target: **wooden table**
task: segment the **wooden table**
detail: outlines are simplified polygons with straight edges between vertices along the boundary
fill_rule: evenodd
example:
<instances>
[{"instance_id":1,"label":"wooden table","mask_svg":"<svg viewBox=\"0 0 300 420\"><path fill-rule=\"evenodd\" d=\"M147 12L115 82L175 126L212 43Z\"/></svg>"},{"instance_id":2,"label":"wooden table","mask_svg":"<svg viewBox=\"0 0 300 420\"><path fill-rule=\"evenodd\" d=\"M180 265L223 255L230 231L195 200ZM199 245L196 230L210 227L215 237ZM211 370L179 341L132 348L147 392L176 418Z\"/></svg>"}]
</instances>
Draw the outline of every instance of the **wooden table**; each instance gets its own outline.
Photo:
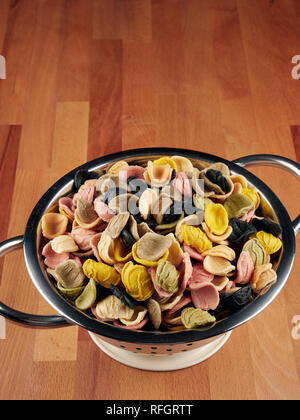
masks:
<instances>
[{"instance_id":1,"label":"wooden table","mask_svg":"<svg viewBox=\"0 0 300 420\"><path fill-rule=\"evenodd\" d=\"M299 54L300 4L297 0L141 0L0 0L0 53L5 57L7 78L0 81L0 215L0 240L22 234L31 210L43 192L64 173L90 159L116 151L141 147L170 146L194 149L232 159L248 154L263 153L279 154L300 161L300 80L292 79L292 57ZM77 327L51 330L33 330L1 321L0 352L0 399L171 399L300 399L300 346L299 329L291 321L300 317L300 263L298 250L293 269L285 288L270 306L251 321L235 330L226 345L213 357L199 365L179 371L162 373L140 371L117 363L99 350L90 339L87 332ZM1 300L19 310L42 314L54 312L30 282L21 251L6 257L1 266L2 272L0 292ZM299 212L299 184L292 176L274 168L257 168L252 171L270 184L294 219Z\"/></svg>"}]
</instances>

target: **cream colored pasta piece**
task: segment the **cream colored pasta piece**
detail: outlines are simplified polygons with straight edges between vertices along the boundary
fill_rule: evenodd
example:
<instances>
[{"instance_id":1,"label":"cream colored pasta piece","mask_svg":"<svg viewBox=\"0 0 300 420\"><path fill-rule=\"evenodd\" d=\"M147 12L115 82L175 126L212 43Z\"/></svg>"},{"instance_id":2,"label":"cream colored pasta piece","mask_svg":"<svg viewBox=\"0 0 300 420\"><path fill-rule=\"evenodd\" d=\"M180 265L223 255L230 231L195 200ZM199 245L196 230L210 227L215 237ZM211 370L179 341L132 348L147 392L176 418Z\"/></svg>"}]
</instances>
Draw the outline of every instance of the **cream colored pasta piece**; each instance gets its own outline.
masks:
<instances>
[{"instance_id":1,"label":"cream colored pasta piece","mask_svg":"<svg viewBox=\"0 0 300 420\"><path fill-rule=\"evenodd\" d=\"M141 306L136 306L133 314L129 319L127 318L120 318L120 321L124 324L128 326L131 326L139 324L145 317L147 313L147 309L145 307Z\"/></svg>"},{"instance_id":2,"label":"cream colored pasta piece","mask_svg":"<svg viewBox=\"0 0 300 420\"><path fill-rule=\"evenodd\" d=\"M147 220L150 215L151 215L151 211L152 207L159 197L157 192L155 189L147 188L142 194L139 200L139 211L144 220Z\"/></svg>"},{"instance_id":3,"label":"cream colored pasta piece","mask_svg":"<svg viewBox=\"0 0 300 420\"><path fill-rule=\"evenodd\" d=\"M173 294L173 295L166 300L167 301L159 302L160 306L162 312L166 310L172 309L181 299L183 295L181 294Z\"/></svg>"},{"instance_id":4,"label":"cream colored pasta piece","mask_svg":"<svg viewBox=\"0 0 300 420\"><path fill-rule=\"evenodd\" d=\"M163 165L159 165L155 164L150 160L149 159L147 168L144 174L144 177L148 185L150 185L153 187L162 187L170 183L173 169L172 168L169 164Z\"/></svg>"},{"instance_id":5,"label":"cream colored pasta piece","mask_svg":"<svg viewBox=\"0 0 300 420\"><path fill-rule=\"evenodd\" d=\"M176 163L178 172L185 172L189 178L192 178L193 169L193 165L191 161L187 158L182 156L172 156L172 160Z\"/></svg>"},{"instance_id":6,"label":"cream colored pasta piece","mask_svg":"<svg viewBox=\"0 0 300 420\"><path fill-rule=\"evenodd\" d=\"M154 218L158 224L162 224L164 215L168 209L172 206L173 202L173 200L168 196L167 196L160 194L160 195L153 204L152 207L151 212L154 217Z\"/></svg>"},{"instance_id":7,"label":"cream colored pasta piece","mask_svg":"<svg viewBox=\"0 0 300 420\"><path fill-rule=\"evenodd\" d=\"M224 289L228 283L229 282L229 278L226 276L214 276L214 280L213 278L212 283L214 285L218 292Z\"/></svg>"},{"instance_id":8,"label":"cream colored pasta piece","mask_svg":"<svg viewBox=\"0 0 300 420\"><path fill-rule=\"evenodd\" d=\"M130 212L126 212L124 213L120 213L112 218L104 232L112 238L115 239L119 237L122 231L125 227L126 226L130 216Z\"/></svg>"},{"instance_id":9,"label":"cream colored pasta piece","mask_svg":"<svg viewBox=\"0 0 300 420\"><path fill-rule=\"evenodd\" d=\"M110 174L109 173L102 175L97 181L95 187L98 196L100 197L104 197L107 191L112 188L116 188L120 186L119 174Z\"/></svg>"},{"instance_id":10,"label":"cream colored pasta piece","mask_svg":"<svg viewBox=\"0 0 300 420\"><path fill-rule=\"evenodd\" d=\"M204 231L210 240L215 243L221 244L228 245L228 242L226 242L227 238L231 235L232 231L233 230L231 226L228 226L228 227L223 235L216 235L211 232L205 222L203 222L202 225L202 227Z\"/></svg>"},{"instance_id":11,"label":"cream colored pasta piece","mask_svg":"<svg viewBox=\"0 0 300 420\"><path fill-rule=\"evenodd\" d=\"M171 185L166 185L168 186L164 186L161 190L161 195L163 195L169 197L173 200L177 201L181 201L182 199L182 194L175 188Z\"/></svg>"},{"instance_id":12,"label":"cream colored pasta piece","mask_svg":"<svg viewBox=\"0 0 300 420\"><path fill-rule=\"evenodd\" d=\"M138 226L137 223L135 219L131 214L128 221L127 227L133 238L137 241L141 238L140 237L138 230Z\"/></svg>"},{"instance_id":13,"label":"cream colored pasta piece","mask_svg":"<svg viewBox=\"0 0 300 420\"><path fill-rule=\"evenodd\" d=\"M132 212L132 213L136 214L138 210L138 198L137 196L130 193L125 193L116 196L109 201L109 208L116 213L125 213L128 211Z\"/></svg>"},{"instance_id":14,"label":"cream colored pasta piece","mask_svg":"<svg viewBox=\"0 0 300 420\"><path fill-rule=\"evenodd\" d=\"M95 310L97 315L100 318L118 319L122 318L129 319L133 316L134 310L128 307L128 306L121 302L121 300L114 295L110 295L105 298L99 301L96 306Z\"/></svg>"},{"instance_id":15,"label":"cream colored pasta piece","mask_svg":"<svg viewBox=\"0 0 300 420\"><path fill-rule=\"evenodd\" d=\"M149 232L144 235L137 243L136 253L139 258L148 261L157 261L164 256L166 252L172 244L172 239L156 233L151 233Z\"/></svg>"},{"instance_id":16,"label":"cream colored pasta piece","mask_svg":"<svg viewBox=\"0 0 300 420\"><path fill-rule=\"evenodd\" d=\"M104 231L102 234L97 246L99 255L102 261L103 261L108 264L113 265L115 261L114 260L114 241L112 237Z\"/></svg>"},{"instance_id":17,"label":"cream colored pasta piece","mask_svg":"<svg viewBox=\"0 0 300 420\"><path fill-rule=\"evenodd\" d=\"M107 169L107 173L110 174L119 174L119 172L123 169L127 168L129 166L127 162L122 160L123 161L119 161L113 164Z\"/></svg>"},{"instance_id":18,"label":"cream colored pasta piece","mask_svg":"<svg viewBox=\"0 0 300 420\"><path fill-rule=\"evenodd\" d=\"M147 304L147 308L149 316L150 319L155 329L159 329L160 326L162 321L161 310L159 303L155 300L151 298L151 299L148 300Z\"/></svg>"},{"instance_id":19,"label":"cream colored pasta piece","mask_svg":"<svg viewBox=\"0 0 300 420\"><path fill-rule=\"evenodd\" d=\"M192 187L196 194L203 196L204 192L204 181L198 177L200 177L200 170L196 168L193 168L192 179Z\"/></svg>"},{"instance_id":20,"label":"cream colored pasta piece","mask_svg":"<svg viewBox=\"0 0 300 420\"><path fill-rule=\"evenodd\" d=\"M61 214L57 213L47 213L42 216L41 223L42 233L44 237L51 240L58 236L62 235L66 232L68 224L68 218L65 216Z\"/></svg>"},{"instance_id":21,"label":"cream colored pasta piece","mask_svg":"<svg viewBox=\"0 0 300 420\"><path fill-rule=\"evenodd\" d=\"M218 245L216 246L215 246L209 250L206 251L201 254L203 257L207 256L220 257L224 258L230 261L233 261L235 258L235 251L231 248L225 245Z\"/></svg>"},{"instance_id":22,"label":"cream colored pasta piece","mask_svg":"<svg viewBox=\"0 0 300 420\"><path fill-rule=\"evenodd\" d=\"M267 263L267 264L260 265L255 268L254 271L252 278L250 282L253 291L257 294L262 294L266 292L270 287L273 284L277 281L277 276L276 272L272 269L272 265L271 263Z\"/></svg>"},{"instance_id":23,"label":"cream colored pasta piece","mask_svg":"<svg viewBox=\"0 0 300 420\"><path fill-rule=\"evenodd\" d=\"M86 278L84 274L81 266L75 261L69 259L59 264L55 269L55 277L60 284L66 289L73 289L82 286Z\"/></svg>"},{"instance_id":24,"label":"cream colored pasta piece","mask_svg":"<svg viewBox=\"0 0 300 420\"><path fill-rule=\"evenodd\" d=\"M206 256L203 262L203 266L205 270L212 274L219 276L225 276L236 268L233 266L227 259L220 257L210 256Z\"/></svg>"},{"instance_id":25,"label":"cream colored pasta piece","mask_svg":"<svg viewBox=\"0 0 300 420\"><path fill-rule=\"evenodd\" d=\"M73 252L73 253L79 250L79 249L73 238L69 235L62 235L55 237L51 242L51 246L52 248L56 253Z\"/></svg>"},{"instance_id":26,"label":"cream colored pasta piece","mask_svg":"<svg viewBox=\"0 0 300 420\"><path fill-rule=\"evenodd\" d=\"M93 205L89 202L81 199L77 199L76 202L75 220L78 225L85 229L91 229L101 223L101 219L99 218L97 213L95 211Z\"/></svg>"},{"instance_id":27,"label":"cream colored pasta piece","mask_svg":"<svg viewBox=\"0 0 300 420\"><path fill-rule=\"evenodd\" d=\"M214 198L217 202L224 203L224 201L232 195L234 190L234 184L230 178L226 176L224 176L227 180L230 187L230 191L228 193L224 194L225 193L221 194L216 193L211 195L211 198Z\"/></svg>"},{"instance_id":28,"label":"cream colored pasta piece","mask_svg":"<svg viewBox=\"0 0 300 420\"><path fill-rule=\"evenodd\" d=\"M172 239L172 243L169 249L169 255L167 259L170 262L176 267L178 267L181 263L183 259L183 252L178 241L176 239L173 233L169 233L169 234L165 236Z\"/></svg>"},{"instance_id":29,"label":"cream colored pasta piece","mask_svg":"<svg viewBox=\"0 0 300 420\"><path fill-rule=\"evenodd\" d=\"M153 233L155 232L149 227L150 226L146 223L145 222L138 224L137 227L140 238L145 235L145 234L150 232Z\"/></svg>"}]
</instances>

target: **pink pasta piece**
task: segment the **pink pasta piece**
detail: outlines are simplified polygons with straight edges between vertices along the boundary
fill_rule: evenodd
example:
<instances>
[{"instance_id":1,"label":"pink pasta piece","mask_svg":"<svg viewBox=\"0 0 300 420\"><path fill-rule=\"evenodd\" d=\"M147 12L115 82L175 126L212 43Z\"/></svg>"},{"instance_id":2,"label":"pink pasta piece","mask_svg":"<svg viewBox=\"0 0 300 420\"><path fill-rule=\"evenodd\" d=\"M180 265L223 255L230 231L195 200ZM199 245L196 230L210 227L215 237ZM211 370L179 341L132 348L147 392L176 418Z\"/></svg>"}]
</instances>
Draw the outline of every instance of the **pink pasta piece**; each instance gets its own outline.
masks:
<instances>
[{"instance_id":1,"label":"pink pasta piece","mask_svg":"<svg viewBox=\"0 0 300 420\"><path fill-rule=\"evenodd\" d=\"M100 257L98 249L98 244L100 240L102 233L102 232L95 234L90 240L90 244L94 255L97 259L99 262L103 262L101 258Z\"/></svg>"},{"instance_id":2,"label":"pink pasta piece","mask_svg":"<svg viewBox=\"0 0 300 420\"><path fill-rule=\"evenodd\" d=\"M100 198L96 198L94 202L94 209L95 211L102 220L108 223L115 215L115 213L110 209L108 205L100 200Z\"/></svg>"},{"instance_id":3,"label":"pink pasta piece","mask_svg":"<svg viewBox=\"0 0 300 420\"><path fill-rule=\"evenodd\" d=\"M59 199L59 208L61 208L66 214L72 218L74 218L74 214L76 209L73 203L73 202L72 198L68 197L63 197Z\"/></svg>"},{"instance_id":4,"label":"pink pasta piece","mask_svg":"<svg viewBox=\"0 0 300 420\"><path fill-rule=\"evenodd\" d=\"M76 201L78 197L79 198L85 201L92 203L94 199L95 190L95 186L93 185L87 185L89 186L84 186L80 188L78 192L73 196L73 204L76 205Z\"/></svg>"},{"instance_id":5,"label":"pink pasta piece","mask_svg":"<svg viewBox=\"0 0 300 420\"><path fill-rule=\"evenodd\" d=\"M216 309L219 304L219 294L215 286L211 283L203 283L200 287L195 290L191 290L191 298L193 303L196 308L199 308L203 310L212 310Z\"/></svg>"},{"instance_id":6,"label":"pink pasta piece","mask_svg":"<svg viewBox=\"0 0 300 420\"><path fill-rule=\"evenodd\" d=\"M192 258L198 261L203 261L204 259L204 257L193 247L189 246L185 244L183 244L183 251L189 254L191 258Z\"/></svg>"},{"instance_id":7,"label":"pink pasta piece","mask_svg":"<svg viewBox=\"0 0 300 420\"><path fill-rule=\"evenodd\" d=\"M184 252L183 255L183 261L179 267L179 271L180 275L179 280L179 289L177 293L182 294L185 290L188 284L188 282L193 272L193 268L190 257L188 253Z\"/></svg>"},{"instance_id":8,"label":"pink pasta piece","mask_svg":"<svg viewBox=\"0 0 300 420\"><path fill-rule=\"evenodd\" d=\"M255 213L255 209L252 209L250 210L241 217L239 219L248 223L250 223Z\"/></svg>"},{"instance_id":9,"label":"pink pasta piece","mask_svg":"<svg viewBox=\"0 0 300 420\"><path fill-rule=\"evenodd\" d=\"M177 173L172 183L173 187L179 191L185 199L186 198L192 197L192 189L191 182L187 175L183 172L178 172L180 173Z\"/></svg>"},{"instance_id":10,"label":"pink pasta piece","mask_svg":"<svg viewBox=\"0 0 300 420\"><path fill-rule=\"evenodd\" d=\"M86 251L92 249L91 243L91 239L97 234L97 232L79 227L76 227L72 229L71 234L72 237L78 246L81 250Z\"/></svg>"},{"instance_id":11,"label":"pink pasta piece","mask_svg":"<svg viewBox=\"0 0 300 420\"><path fill-rule=\"evenodd\" d=\"M235 283L244 284L248 284L250 281L254 271L254 264L250 254L248 251L242 251L237 262L237 276L235 279Z\"/></svg>"},{"instance_id":12,"label":"pink pasta piece","mask_svg":"<svg viewBox=\"0 0 300 420\"><path fill-rule=\"evenodd\" d=\"M127 179L133 176L139 179L144 179L144 176L145 168L144 168L140 166L136 166L132 165L134 166L129 166L123 169L119 172L119 176L120 180L127 181Z\"/></svg>"},{"instance_id":13,"label":"pink pasta piece","mask_svg":"<svg viewBox=\"0 0 300 420\"><path fill-rule=\"evenodd\" d=\"M191 290L198 289L204 283L209 283L213 281L214 277L214 275L206 271L203 267L202 263L198 263L193 266L193 270L191 278L189 280L188 284L188 288Z\"/></svg>"},{"instance_id":14,"label":"pink pasta piece","mask_svg":"<svg viewBox=\"0 0 300 420\"><path fill-rule=\"evenodd\" d=\"M164 297L167 298L172 296L174 294L171 292L166 291L159 286L155 281L156 272L157 268L155 267L151 267L149 268L148 269L148 273L149 273L154 287L157 293L160 297Z\"/></svg>"},{"instance_id":15,"label":"pink pasta piece","mask_svg":"<svg viewBox=\"0 0 300 420\"><path fill-rule=\"evenodd\" d=\"M44 247L42 251L42 254L45 258L44 263L50 268L55 269L57 265L69 259L70 254L68 252L62 253L57 253L52 249L51 242L48 242Z\"/></svg>"},{"instance_id":16,"label":"pink pasta piece","mask_svg":"<svg viewBox=\"0 0 300 420\"><path fill-rule=\"evenodd\" d=\"M174 314L182 308L192 302L192 300L190 296L183 296L177 304L172 308L166 311L165 314L164 319L167 320L172 318Z\"/></svg>"},{"instance_id":17,"label":"pink pasta piece","mask_svg":"<svg viewBox=\"0 0 300 420\"><path fill-rule=\"evenodd\" d=\"M147 317L145 317L140 323L133 325L128 326L124 324L119 321L114 321L113 324L114 325L118 327L122 327L123 328L133 330L138 330L144 327L144 325L148 322L149 318Z\"/></svg>"}]
</instances>

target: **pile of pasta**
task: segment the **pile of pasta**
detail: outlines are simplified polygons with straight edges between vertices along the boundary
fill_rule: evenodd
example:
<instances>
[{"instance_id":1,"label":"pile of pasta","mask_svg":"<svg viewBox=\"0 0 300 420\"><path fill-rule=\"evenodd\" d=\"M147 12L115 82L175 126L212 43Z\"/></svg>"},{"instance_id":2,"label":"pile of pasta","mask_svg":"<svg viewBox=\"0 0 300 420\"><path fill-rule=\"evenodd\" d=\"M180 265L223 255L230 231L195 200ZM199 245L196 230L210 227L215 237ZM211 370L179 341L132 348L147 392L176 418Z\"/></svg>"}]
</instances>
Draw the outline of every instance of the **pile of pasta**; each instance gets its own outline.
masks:
<instances>
[{"instance_id":1,"label":"pile of pasta","mask_svg":"<svg viewBox=\"0 0 300 420\"><path fill-rule=\"evenodd\" d=\"M111 323L115 326L135 330L150 330L173 331L193 328L206 329L237 311L268 290L277 280L276 267L282 247L281 228L272 218L265 201L244 176L231 173L227 165L221 162L210 164L192 161L182 156L166 156L136 164L123 161L115 162L104 170L94 171L78 170L75 176L72 193L59 199L57 204L44 214L41 221L43 244L41 251L49 278L54 281L59 293L79 310L103 322Z\"/></svg>"}]
</instances>

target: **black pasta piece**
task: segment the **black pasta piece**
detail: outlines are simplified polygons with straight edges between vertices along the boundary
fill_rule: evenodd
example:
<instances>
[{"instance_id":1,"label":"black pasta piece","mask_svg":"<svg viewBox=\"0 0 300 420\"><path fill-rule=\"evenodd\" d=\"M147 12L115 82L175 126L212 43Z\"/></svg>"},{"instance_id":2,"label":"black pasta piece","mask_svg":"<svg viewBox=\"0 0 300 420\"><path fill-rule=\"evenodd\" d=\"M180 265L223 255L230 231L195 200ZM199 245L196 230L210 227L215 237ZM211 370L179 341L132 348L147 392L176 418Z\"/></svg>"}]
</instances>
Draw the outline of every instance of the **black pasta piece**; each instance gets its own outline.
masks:
<instances>
[{"instance_id":1,"label":"black pasta piece","mask_svg":"<svg viewBox=\"0 0 300 420\"><path fill-rule=\"evenodd\" d=\"M174 201L171 206L167 209L163 217L163 223L169 224L167 223L172 223L179 219L182 213L183 209L182 210L183 204L183 203L179 201Z\"/></svg>"},{"instance_id":2,"label":"black pasta piece","mask_svg":"<svg viewBox=\"0 0 300 420\"><path fill-rule=\"evenodd\" d=\"M229 295L229 293L223 292L219 292L219 303L216 309L212 310L209 310L209 313L214 316L215 316L224 311L225 310L226 310L225 302L225 298Z\"/></svg>"},{"instance_id":3,"label":"black pasta piece","mask_svg":"<svg viewBox=\"0 0 300 420\"><path fill-rule=\"evenodd\" d=\"M176 175L176 171L174 168L172 171L171 178L170 182L171 182L175 179Z\"/></svg>"},{"instance_id":4,"label":"black pasta piece","mask_svg":"<svg viewBox=\"0 0 300 420\"><path fill-rule=\"evenodd\" d=\"M252 294L252 289L251 285L247 285L247 286L242 287L235 292L226 294L227 296L224 297L224 301L223 303L225 308L230 310L234 312L240 309L244 306L250 301Z\"/></svg>"},{"instance_id":5,"label":"black pasta piece","mask_svg":"<svg viewBox=\"0 0 300 420\"><path fill-rule=\"evenodd\" d=\"M102 199L102 201L106 204L107 204L114 198L119 195L123 194L127 194L127 192L125 189L117 187L112 187L110 188L109 188Z\"/></svg>"},{"instance_id":6,"label":"black pasta piece","mask_svg":"<svg viewBox=\"0 0 300 420\"><path fill-rule=\"evenodd\" d=\"M125 228L124 228L121 233L121 237L126 247L130 250L131 250L133 245L134 245L136 241L130 232Z\"/></svg>"},{"instance_id":7,"label":"black pasta piece","mask_svg":"<svg viewBox=\"0 0 300 420\"><path fill-rule=\"evenodd\" d=\"M98 179L100 176L100 174L96 172L92 171L91 172L86 170L79 170L75 173L74 180L73 189L77 191L85 182L87 180L94 179Z\"/></svg>"},{"instance_id":8,"label":"black pasta piece","mask_svg":"<svg viewBox=\"0 0 300 420\"><path fill-rule=\"evenodd\" d=\"M140 304L138 302L130 296L124 291L117 287L112 284L110 284L110 288L113 294L119 299L120 299L122 303L123 303L132 309L133 309Z\"/></svg>"},{"instance_id":9,"label":"black pasta piece","mask_svg":"<svg viewBox=\"0 0 300 420\"><path fill-rule=\"evenodd\" d=\"M208 180L217 185L221 188L223 192L227 193L230 192L230 186L227 180L220 171L219 171L212 169L208 169L206 173L206 176Z\"/></svg>"},{"instance_id":10,"label":"black pasta piece","mask_svg":"<svg viewBox=\"0 0 300 420\"><path fill-rule=\"evenodd\" d=\"M252 234L256 233L256 229L253 225L249 223L236 218L232 218L231 220L230 218L229 224L232 228L232 232L228 239L230 242L237 243L241 243L246 241Z\"/></svg>"},{"instance_id":11,"label":"black pasta piece","mask_svg":"<svg viewBox=\"0 0 300 420\"><path fill-rule=\"evenodd\" d=\"M154 230L158 224L152 215L146 220L142 220L149 226L150 229Z\"/></svg>"},{"instance_id":12,"label":"black pasta piece","mask_svg":"<svg viewBox=\"0 0 300 420\"><path fill-rule=\"evenodd\" d=\"M271 220L266 218L262 219L261 219L256 218L252 219L252 224L258 231L262 230L268 233L270 233L277 237L281 235L282 234L282 230L279 224L278 224Z\"/></svg>"}]
</instances>

